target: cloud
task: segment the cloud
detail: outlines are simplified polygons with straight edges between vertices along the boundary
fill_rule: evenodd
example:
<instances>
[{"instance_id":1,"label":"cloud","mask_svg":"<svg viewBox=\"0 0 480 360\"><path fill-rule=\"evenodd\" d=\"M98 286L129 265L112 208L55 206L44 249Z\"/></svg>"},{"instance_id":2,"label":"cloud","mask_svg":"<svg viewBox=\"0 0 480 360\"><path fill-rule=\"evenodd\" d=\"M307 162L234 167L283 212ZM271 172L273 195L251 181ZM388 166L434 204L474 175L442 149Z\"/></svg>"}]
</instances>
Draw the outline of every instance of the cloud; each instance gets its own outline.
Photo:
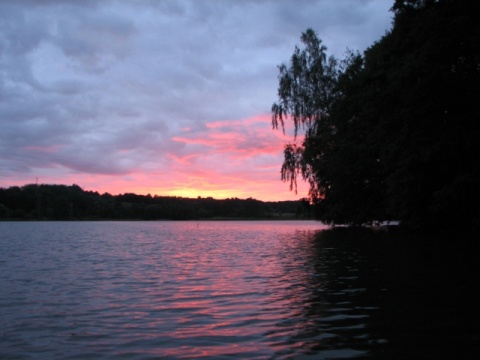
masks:
<instances>
[{"instance_id":1,"label":"cloud","mask_svg":"<svg viewBox=\"0 0 480 360\"><path fill-rule=\"evenodd\" d=\"M0 186L22 185L38 176L46 182L69 183L73 180L77 184L114 193L132 191L166 193L192 192L219 194L246 194L251 190L250 196L268 198L274 196L295 197L279 179L283 145L291 138L271 129L269 115L271 105L276 99L278 64L288 60L303 31L310 27L315 29L332 54L340 58L347 48L363 50L381 37L390 26L389 2L382 0L265 0L225 1L209 0L119 1L115 0L91 1L20 0L0 2Z\"/></svg>"}]
</instances>

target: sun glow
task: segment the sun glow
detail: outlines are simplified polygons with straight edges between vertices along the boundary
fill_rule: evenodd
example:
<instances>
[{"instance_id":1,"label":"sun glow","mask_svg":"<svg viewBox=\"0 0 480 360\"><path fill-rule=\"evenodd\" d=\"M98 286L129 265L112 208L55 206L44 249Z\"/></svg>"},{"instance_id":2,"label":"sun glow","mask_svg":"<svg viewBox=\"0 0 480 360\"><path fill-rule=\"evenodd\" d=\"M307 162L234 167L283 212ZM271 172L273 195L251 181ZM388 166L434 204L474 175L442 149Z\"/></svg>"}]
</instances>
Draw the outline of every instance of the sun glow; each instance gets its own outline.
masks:
<instances>
[{"instance_id":1,"label":"sun glow","mask_svg":"<svg viewBox=\"0 0 480 360\"><path fill-rule=\"evenodd\" d=\"M163 189L159 189L158 194L160 196L172 196L188 198L196 198L200 197L204 198L208 197L212 197L216 199L225 199L229 198L238 197L238 194L235 194L228 190L199 189L189 188L179 188L167 190Z\"/></svg>"}]
</instances>

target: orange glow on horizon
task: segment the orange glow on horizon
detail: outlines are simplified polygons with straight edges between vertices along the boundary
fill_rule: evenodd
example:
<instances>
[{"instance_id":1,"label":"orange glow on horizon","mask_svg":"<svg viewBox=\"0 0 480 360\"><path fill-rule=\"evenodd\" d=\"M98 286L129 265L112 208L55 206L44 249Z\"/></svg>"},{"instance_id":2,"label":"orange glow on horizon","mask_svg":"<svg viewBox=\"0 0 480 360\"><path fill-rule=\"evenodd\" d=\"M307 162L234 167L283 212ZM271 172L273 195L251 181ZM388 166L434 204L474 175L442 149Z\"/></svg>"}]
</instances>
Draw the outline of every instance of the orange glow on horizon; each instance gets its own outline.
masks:
<instances>
[{"instance_id":1,"label":"orange glow on horizon","mask_svg":"<svg viewBox=\"0 0 480 360\"><path fill-rule=\"evenodd\" d=\"M120 165L127 162L128 166L113 167L117 172L107 169L105 173L94 173L82 172L82 167L66 167L57 164L31 169L30 174L20 174L0 179L0 187L22 186L35 183L38 177L38 184L58 184L69 185L76 184L86 191L93 191L115 195L130 193L141 195L186 197L184 198L210 197L217 199L237 198L242 199L252 198L263 201L297 200L308 195L308 184L298 180L298 194L289 190L289 184L280 181L280 170L283 159L283 150L284 144L293 140L291 136L285 134L280 130L272 130L270 115L261 115L248 118L207 122L206 129L194 130L187 127L172 136L170 140L174 146L162 149L157 158L139 157L129 162L124 160L129 157L122 148L109 156ZM54 146L39 149L32 146L31 151L55 152L59 150ZM85 166L87 172L97 168L95 163L91 166ZM97 170L102 171L100 165Z\"/></svg>"},{"instance_id":2,"label":"orange glow on horizon","mask_svg":"<svg viewBox=\"0 0 480 360\"><path fill-rule=\"evenodd\" d=\"M117 195L127 193L132 193L141 195L183 197L188 198L198 198L199 196L203 198L211 197L218 200L232 198L246 199L251 198L262 201L275 201L298 200L308 195L308 185L303 182L299 182L299 186L298 193L289 190L289 185L277 179L270 181L261 182L255 185L244 184L243 186L235 188L232 186L199 186L191 187L183 185L167 184L164 186L159 186L157 181L153 180L140 179L139 174L133 177L137 180L132 180L117 178L113 179L104 175L91 176L77 175L75 176L56 178L39 177L39 184L56 184L69 186L75 184L79 186L85 191L90 191L97 192L101 194L108 193L112 195ZM27 182L21 180L15 181L11 181L7 184L0 184L0 187L22 186L35 183L35 178Z\"/></svg>"},{"instance_id":3,"label":"orange glow on horizon","mask_svg":"<svg viewBox=\"0 0 480 360\"><path fill-rule=\"evenodd\" d=\"M164 191L160 190L158 196L171 196L189 198L196 198L200 197L204 198L211 197L215 199L224 199L238 197L238 194L234 194L230 191L226 190L206 190L187 188L181 188L177 189L173 189Z\"/></svg>"}]
</instances>

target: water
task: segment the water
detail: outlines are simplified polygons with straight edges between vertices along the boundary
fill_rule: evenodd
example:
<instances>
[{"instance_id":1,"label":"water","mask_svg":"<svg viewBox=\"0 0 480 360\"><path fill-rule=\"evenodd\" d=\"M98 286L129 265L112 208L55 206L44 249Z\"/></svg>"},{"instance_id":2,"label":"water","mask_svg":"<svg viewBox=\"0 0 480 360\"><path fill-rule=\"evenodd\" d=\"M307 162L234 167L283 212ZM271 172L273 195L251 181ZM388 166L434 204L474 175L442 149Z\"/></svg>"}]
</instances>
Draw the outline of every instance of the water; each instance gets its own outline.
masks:
<instances>
[{"instance_id":1,"label":"water","mask_svg":"<svg viewBox=\"0 0 480 360\"><path fill-rule=\"evenodd\" d=\"M464 242L401 241L394 237L342 231L325 231L325 226L316 221L203 222L0 222L0 359L189 359L254 359L409 358L436 359L448 356L456 358L476 358L480 352L480 292L477 275L478 249L457 245Z\"/></svg>"}]
</instances>

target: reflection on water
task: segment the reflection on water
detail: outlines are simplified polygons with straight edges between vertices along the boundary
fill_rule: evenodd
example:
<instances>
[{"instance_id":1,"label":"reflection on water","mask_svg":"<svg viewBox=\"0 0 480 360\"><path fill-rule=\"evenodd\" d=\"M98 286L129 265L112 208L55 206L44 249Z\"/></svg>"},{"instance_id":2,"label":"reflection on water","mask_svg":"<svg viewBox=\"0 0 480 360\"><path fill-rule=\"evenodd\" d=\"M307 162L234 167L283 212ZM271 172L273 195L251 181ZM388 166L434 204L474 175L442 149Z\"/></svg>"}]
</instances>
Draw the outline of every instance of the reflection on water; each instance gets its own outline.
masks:
<instances>
[{"instance_id":1,"label":"reflection on water","mask_svg":"<svg viewBox=\"0 0 480 360\"><path fill-rule=\"evenodd\" d=\"M317 222L64 222L0 223L0 358L115 358L142 359L211 358L272 359L303 358L438 358L447 353L453 357L467 358L479 353L480 333L478 302L477 259L473 250L465 251L457 244L411 241L391 236L341 230L327 231Z\"/></svg>"}]
</instances>

